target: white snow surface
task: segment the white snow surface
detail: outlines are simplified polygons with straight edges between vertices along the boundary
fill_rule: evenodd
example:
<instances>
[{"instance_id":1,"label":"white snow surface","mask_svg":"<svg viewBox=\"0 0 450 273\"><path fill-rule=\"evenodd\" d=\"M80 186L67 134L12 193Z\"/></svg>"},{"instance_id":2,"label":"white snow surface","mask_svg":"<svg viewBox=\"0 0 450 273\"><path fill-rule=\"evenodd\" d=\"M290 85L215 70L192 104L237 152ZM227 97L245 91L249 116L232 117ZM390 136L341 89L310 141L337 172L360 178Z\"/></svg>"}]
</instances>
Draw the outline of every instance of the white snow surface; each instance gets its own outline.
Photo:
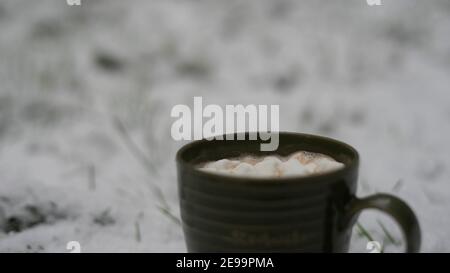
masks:
<instances>
[{"instance_id":1,"label":"white snow surface","mask_svg":"<svg viewBox=\"0 0 450 273\"><path fill-rule=\"evenodd\" d=\"M405 200L415 211L422 226L422 252L450 252L450 137L450 1L385 0L382 6L369 7L364 0L308 1L288 0L158 1L81 0L82 6L68 6L63 0L1 0L0 8L0 252L67 252L66 243L79 240L83 252L186 252L181 227L159 208L165 202L175 216L179 217L174 154L185 142L176 142L169 136L172 119L169 112L175 104L192 105L194 96L202 96L204 104L280 104L281 130L318 134L342 140L354 146L362 158L358 191L360 197L380 192L392 193ZM386 251L403 251L404 243L389 244L379 222L392 232L392 236L401 242L401 233L392 219L378 212L370 211L362 214L359 221L377 240L385 241ZM147 160L145 168L130 149L115 120L119 120ZM366 252L366 240L354 229L351 252Z\"/></svg>"}]
</instances>

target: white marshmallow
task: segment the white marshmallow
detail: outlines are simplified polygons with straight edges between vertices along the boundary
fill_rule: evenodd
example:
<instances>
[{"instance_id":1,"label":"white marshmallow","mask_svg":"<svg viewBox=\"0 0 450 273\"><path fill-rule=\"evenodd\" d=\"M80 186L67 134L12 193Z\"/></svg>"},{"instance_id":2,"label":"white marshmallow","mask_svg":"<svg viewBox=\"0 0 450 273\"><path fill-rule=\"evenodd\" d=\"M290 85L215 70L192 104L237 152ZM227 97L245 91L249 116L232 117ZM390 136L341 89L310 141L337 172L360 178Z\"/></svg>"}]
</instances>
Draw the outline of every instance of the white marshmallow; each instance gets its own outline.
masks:
<instances>
[{"instance_id":1,"label":"white marshmallow","mask_svg":"<svg viewBox=\"0 0 450 273\"><path fill-rule=\"evenodd\" d=\"M302 151L283 158L281 158L274 156L258 157L252 156L244 156L237 160L223 159L204 164L200 169L205 171L233 175L256 177L267 177L304 176L317 173L321 173L336 170L344 167L344 164L336 161L332 158L325 155Z\"/></svg>"},{"instance_id":2,"label":"white marshmallow","mask_svg":"<svg viewBox=\"0 0 450 273\"><path fill-rule=\"evenodd\" d=\"M266 156L262 161L257 163L254 165L255 175L260 176L277 176L279 173L279 165L282 164L282 161L276 157L272 156Z\"/></svg>"},{"instance_id":3,"label":"white marshmallow","mask_svg":"<svg viewBox=\"0 0 450 273\"><path fill-rule=\"evenodd\" d=\"M260 161L260 158L253 156L246 156L242 158L241 157L241 161L249 164L254 165Z\"/></svg>"},{"instance_id":4,"label":"white marshmallow","mask_svg":"<svg viewBox=\"0 0 450 273\"><path fill-rule=\"evenodd\" d=\"M325 157L323 157L321 158L315 159L313 164L316 164L317 168L316 167L315 172L326 172L339 169L343 167L345 165L341 163Z\"/></svg>"},{"instance_id":5,"label":"white marshmallow","mask_svg":"<svg viewBox=\"0 0 450 273\"><path fill-rule=\"evenodd\" d=\"M290 176L294 175L303 176L309 174L308 170L305 166L300 163L300 161L295 158L292 158L287 161L282 163L279 167L280 172L280 176Z\"/></svg>"},{"instance_id":6,"label":"white marshmallow","mask_svg":"<svg viewBox=\"0 0 450 273\"><path fill-rule=\"evenodd\" d=\"M202 167L208 169L225 170L231 170L237 166L237 165L241 162L237 160L221 159L221 160L210 162L204 165L206 166Z\"/></svg>"},{"instance_id":7,"label":"white marshmallow","mask_svg":"<svg viewBox=\"0 0 450 273\"><path fill-rule=\"evenodd\" d=\"M290 158L296 158L300 163L304 165L310 163L313 159L317 157L317 154L316 154L309 152L303 151L299 151L301 152L297 152L291 155Z\"/></svg>"},{"instance_id":8,"label":"white marshmallow","mask_svg":"<svg viewBox=\"0 0 450 273\"><path fill-rule=\"evenodd\" d=\"M255 171L255 169L253 165L244 162L239 164L232 170L233 175L234 174L239 175L250 175L250 176L254 175Z\"/></svg>"},{"instance_id":9,"label":"white marshmallow","mask_svg":"<svg viewBox=\"0 0 450 273\"><path fill-rule=\"evenodd\" d=\"M315 173L317 168L317 165L313 163L309 163L303 166L305 167L305 168L309 174Z\"/></svg>"}]
</instances>

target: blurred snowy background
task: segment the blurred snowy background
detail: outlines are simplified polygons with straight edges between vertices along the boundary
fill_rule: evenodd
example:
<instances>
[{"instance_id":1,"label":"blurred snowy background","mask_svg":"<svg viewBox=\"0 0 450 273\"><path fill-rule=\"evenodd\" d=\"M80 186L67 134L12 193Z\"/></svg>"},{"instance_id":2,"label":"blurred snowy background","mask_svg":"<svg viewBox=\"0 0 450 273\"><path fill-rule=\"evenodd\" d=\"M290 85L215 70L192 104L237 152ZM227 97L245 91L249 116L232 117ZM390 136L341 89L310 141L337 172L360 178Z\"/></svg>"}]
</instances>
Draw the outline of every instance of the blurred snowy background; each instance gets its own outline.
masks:
<instances>
[{"instance_id":1,"label":"blurred snowy background","mask_svg":"<svg viewBox=\"0 0 450 273\"><path fill-rule=\"evenodd\" d=\"M68 6L65 0L0 0L0 252L66 252L66 242L78 240L84 252L162 252L185 251L181 228L171 216L178 217L178 207L174 155L182 143L170 139L170 109L177 104L192 104L192 96L203 96L204 104L280 104L281 129L325 135L350 143L360 151L362 159L358 196L381 192L396 194L408 202L418 215L423 231L423 252L450 252L450 144L450 0L382 0L383 6L369 7L364 0L305 1L293 0L240 0L206 1L194 0L156 1L83 0L80 7ZM384 242L387 251L402 251L401 234L392 220L383 214L369 211L361 216L359 223L375 239ZM355 227L351 248L355 252L366 252L367 235Z\"/></svg>"}]
</instances>

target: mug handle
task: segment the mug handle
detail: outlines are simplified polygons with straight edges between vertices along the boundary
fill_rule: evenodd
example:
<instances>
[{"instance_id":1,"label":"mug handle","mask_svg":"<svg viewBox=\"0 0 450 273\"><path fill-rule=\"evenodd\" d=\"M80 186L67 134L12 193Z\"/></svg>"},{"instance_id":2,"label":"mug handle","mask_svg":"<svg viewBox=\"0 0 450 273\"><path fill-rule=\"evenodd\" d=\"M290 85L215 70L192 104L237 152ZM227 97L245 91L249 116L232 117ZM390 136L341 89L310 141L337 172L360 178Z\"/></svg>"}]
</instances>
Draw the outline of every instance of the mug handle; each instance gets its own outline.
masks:
<instances>
[{"instance_id":1,"label":"mug handle","mask_svg":"<svg viewBox=\"0 0 450 273\"><path fill-rule=\"evenodd\" d=\"M346 209L346 223L352 223L364 209L376 209L386 213L393 217L394 219L401 228L406 242L406 253L412 253L419 252L421 241L421 233L419 223L416 216L410 207L402 200L392 195L386 194L376 194L360 199L354 197Z\"/></svg>"}]
</instances>

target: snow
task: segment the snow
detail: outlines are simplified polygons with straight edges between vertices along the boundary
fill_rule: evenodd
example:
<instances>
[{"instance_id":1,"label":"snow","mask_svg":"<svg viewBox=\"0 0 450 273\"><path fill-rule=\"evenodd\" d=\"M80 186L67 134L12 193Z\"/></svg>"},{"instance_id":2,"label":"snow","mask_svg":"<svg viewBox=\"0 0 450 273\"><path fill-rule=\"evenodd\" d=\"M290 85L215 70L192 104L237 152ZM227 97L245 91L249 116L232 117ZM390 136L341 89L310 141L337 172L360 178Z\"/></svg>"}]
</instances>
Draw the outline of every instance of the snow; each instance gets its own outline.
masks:
<instances>
[{"instance_id":1,"label":"snow","mask_svg":"<svg viewBox=\"0 0 450 273\"><path fill-rule=\"evenodd\" d=\"M280 104L281 130L319 134L343 140L357 148L362 158L358 196L364 196L378 192L389 192L407 201L418 215L423 235L422 252L450 252L450 185L448 136L450 132L450 3L445 0L422 1L416 0L382 1L384 6L370 7L363 0L343 1L298 1L294 0L260 1L156 1L94 1L82 0L81 7L67 6L64 1L2 0L0 6L0 194L0 251L37 252L66 252L67 241L79 241L83 252L171 252L186 251L180 226L159 207L168 208L178 217L178 206L174 155L182 143L170 139L170 110L177 104L192 104L193 96L203 96L203 104ZM360 222L378 240L386 239L379 220L400 240L400 232L393 221L380 213L370 211L361 215ZM354 231L351 247L352 252L366 252L366 240ZM127 143L127 133L145 156L145 167ZM402 251L402 245L389 244L386 251Z\"/></svg>"}]
</instances>

